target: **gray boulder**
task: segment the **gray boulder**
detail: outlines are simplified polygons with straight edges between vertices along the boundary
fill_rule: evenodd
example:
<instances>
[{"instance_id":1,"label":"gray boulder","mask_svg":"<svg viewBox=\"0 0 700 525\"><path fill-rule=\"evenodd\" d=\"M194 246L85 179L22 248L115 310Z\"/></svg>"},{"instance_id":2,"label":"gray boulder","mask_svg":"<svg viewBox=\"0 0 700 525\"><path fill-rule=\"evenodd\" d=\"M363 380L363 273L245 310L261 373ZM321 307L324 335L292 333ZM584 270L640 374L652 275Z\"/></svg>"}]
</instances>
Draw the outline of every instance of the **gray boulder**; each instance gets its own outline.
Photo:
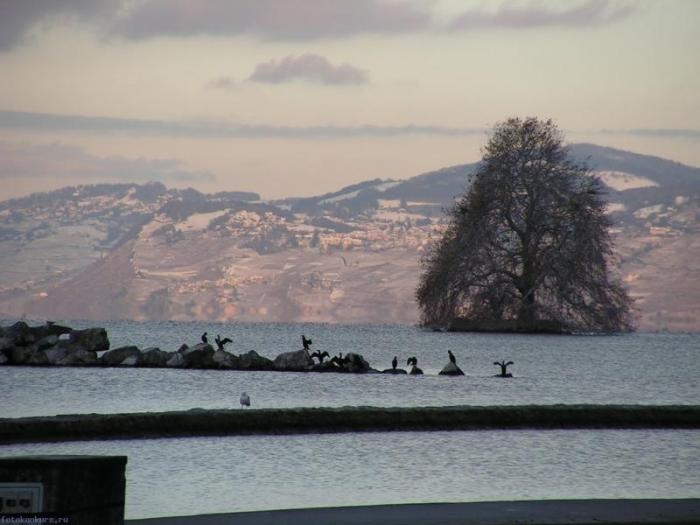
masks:
<instances>
[{"instance_id":1,"label":"gray boulder","mask_svg":"<svg viewBox=\"0 0 700 525\"><path fill-rule=\"evenodd\" d=\"M19 321L4 330L4 336L13 341L13 346L26 346L34 342L34 338L27 323L23 321Z\"/></svg>"},{"instance_id":2,"label":"gray boulder","mask_svg":"<svg viewBox=\"0 0 700 525\"><path fill-rule=\"evenodd\" d=\"M23 365L27 363L33 353L36 352L36 349L30 347L24 346L14 346L8 351L9 363L16 365Z\"/></svg>"},{"instance_id":3,"label":"gray boulder","mask_svg":"<svg viewBox=\"0 0 700 525\"><path fill-rule=\"evenodd\" d=\"M239 365L241 370L274 370L274 365L273 361L260 355L256 352L251 350L248 353L239 355Z\"/></svg>"},{"instance_id":4,"label":"gray boulder","mask_svg":"<svg viewBox=\"0 0 700 525\"><path fill-rule=\"evenodd\" d=\"M186 364L186 361L182 353L176 352L171 355L171 356L166 362L166 367L173 368L184 368Z\"/></svg>"},{"instance_id":5,"label":"gray boulder","mask_svg":"<svg viewBox=\"0 0 700 525\"><path fill-rule=\"evenodd\" d=\"M307 371L313 367L314 363L307 350L303 349L296 351L283 353L277 356L273 362L275 369L283 371Z\"/></svg>"},{"instance_id":6,"label":"gray boulder","mask_svg":"<svg viewBox=\"0 0 700 525\"><path fill-rule=\"evenodd\" d=\"M86 350L96 352L107 350L109 349L110 345L106 330L103 328L91 328L83 330L71 330L69 339L74 345L79 346Z\"/></svg>"},{"instance_id":7,"label":"gray boulder","mask_svg":"<svg viewBox=\"0 0 700 525\"><path fill-rule=\"evenodd\" d=\"M135 346L124 346L104 353L99 359L100 363L106 366L118 366L126 359L135 356L139 358L141 354L140 350Z\"/></svg>"},{"instance_id":8,"label":"gray boulder","mask_svg":"<svg viewBox=\"0 0 700 525\"><path fill-rule=\"evenodd\" d=\"M133 355L124 359L119 365L120 366L135 366L138 364L140 355Z\"/></svg>"},{"instance_id":9,"label":"gray boulder","mask_svg":"<svg viewBox=\"0 0 700 525\"><path fill-rule=\"evenodd\" d=\"M165 367L167 362L175 354L164 351L152 346L152 348L144 349L141 356L140 366L149 367Z\"/></svg>"},{"instance_id":10,"label":"gray boulder","mask_svg":"<svg viewBox=\"0 0 700 525\"><path fill-rule=\"evenodd\" d=\"M64 334L70 334L73 330L69 327L64 326L56 324L50 321L47 321L45 327L46 335L55 335L59 337Z\"/></svg>"},{"instance_id":11,"label":"gray boulder","mask_svg":"<svg viewBox=\"0 0 700 525\"><path fill-rule=\"evenodd\" d=\"M57 340L61 334L69 334L72 330L70 328L55 324L52 322L48 322L45 324L27 328L28 334L27 339L32 342L37 342L50 336L55 336Z\"/></svg>"},{"instance_id":12,"label":"gray boulder","mask_svg":"<svg viewBox=\"0 0 700 525\"><path fill-rule=\"evenodd\" d=\"M347 353L344 360L344 367L348 372L355 373L364 373L372 371L372 369L369 364L362 355L354 353Z\"/></svg>"},{"instance_id":13,"label":"gray boulder","mask_svg":"<svg viewBox=\"0 0 700 525\"><path fill-rule=\"evenodd\" d=\"M410 370L408 374L411 375L423 375L423 370L418 367L417 365L413 365Z\"/></svg>"},{"instance_id":14,"label":"gray boulder","mask_svg":"<svg viewBox=\"0 0 700 525\"><path fill-rule=\"evenodd\" d=\"M58 343L59 339L58 335L50 334L40 339L36 344L39 350L44 350L54 346Z\"/></svg>"},{"instance_id":15,"label":"gray boulder","mask_svg":"<svg viewBox=\"0 0 700 525\"><path fill-rule=\"evenodd\" d=\"M64 358L60 359L56 362L56 365L61 366L89 366L98 364L98 358L95 352L88 351L80 347L66 346L69 350Z\"/></svg>"},{"instance_id":16,"label":"gray boulder","mask_svg":"<svg viewBox=\"0 0 700 525\"><path fill-rule=\"evenodd\" d=\"M3 336L1 337L0 338L0 352L3 352L7 350L11 350L15 345L13 339L8 336Z\"/></svg>"},{"instance_id":17,"label":"gray boulder","mask_svg":"<svg viewBox=\"0 0 700 525\"><path fill-rule=\"evenodd\" d=\"M439 375L456 376L461 376L465 375L463 371L454 363L448 362L439 373Z\"/></svg>"},{"instance_id":18,"label":"gray boulder","mask_svg":"<svg viewBox=\"0 0 700 525\"><path fill-rule=\"evenodd\" d=\"M391 369L386 369L382 370L382 373L387 374L402 375L406 375L407 373L405 369L399 368L395 368L397 369L389 368Z\"/></svg>"},{"instance_id":19,"label":"gray boulder","mask_svg":"<svg viewBox=\"0 0 700 525\"><path fill-rule=\"evenodd\" d=\"M48 364L55 365L59 364L59 362L65 359L69 353L67 348L63 345L57 345L55 346L44 350L48 363Z\"/></svg>"},{"instance_id":20,"label":"gray boulder","mask_svg":"<svg viewBox=\"0 0 700 525\"><path fill-rule=\"evenodd\" d=\"M213 350L212 344L204 343L199 343L191 347L186 346L188 345L183 345L178 351L185 355L195 352Z\"/></svg>"},{"instance_id":21,"label":"gray boulder","mask_svg":"<svg viewBox=\"0 0 700 525\"><path fill-rule=\"evenodd\" d=\"M9 359L11 364L20 365L45 365L49 364L46 356L44 352L38 350L36 346L33 345L29 346L17 346L12 349Z\"/></svg>"},{"instance_id":22,"label":"gray boulder","mask_svg":"<svg viewBox=\"0 0 700 525\"><path fill-rule=\"evenodd\" d=\"M212 360L215 364L217 368L224 369L235 369L239 368L239 358L233 354L229 353L224 350L216 350L212 357Z\"/></svg>"},{"instance_id":23,"label":"gray boulder","mask_svg":"<svg viewBox=\"0 0 700 525\"><path fill-rule=\"evenodd\" d=\"M213 347L207 343L200 343L192 347L188 348L181 353L185 360L185 366L189 368L206 369L215 367L213 359L214 351Z\"/></svg>"},{"instance_id":24,"label":"gray boulder","mask_svg":"<svg viewBox=\"0 0 700 525\"><path fill-rule=\"evenodd\" d=\"M66 333L70 332L70 328L65 327L48 322L46 324L30 327L25 321L20 321L6 328L0 328L0 339L6 339L10 342L12 346L28 346L37 342L49 336L54 335L58 337L61 333ZM5 345L10 344L5 341Z\"/></svg>"}]
</instances>

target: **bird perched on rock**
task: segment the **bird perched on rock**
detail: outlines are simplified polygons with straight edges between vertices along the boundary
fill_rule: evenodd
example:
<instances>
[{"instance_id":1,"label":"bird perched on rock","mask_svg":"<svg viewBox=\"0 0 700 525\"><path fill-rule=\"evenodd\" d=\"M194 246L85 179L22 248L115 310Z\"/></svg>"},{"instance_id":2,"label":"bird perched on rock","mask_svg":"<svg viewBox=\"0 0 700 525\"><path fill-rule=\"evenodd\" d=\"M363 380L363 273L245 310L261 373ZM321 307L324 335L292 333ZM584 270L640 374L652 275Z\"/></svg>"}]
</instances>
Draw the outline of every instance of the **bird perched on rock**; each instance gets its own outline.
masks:
<instances>
[{"instance_id":1,"label":"bird perched on rock","mask_svg":"<svg viewBox=\"0 0 700 525\"><path fill-rule=\"evenodd\" d=\"M409 373L409 375L422 375L423 373L422 369L420 369L417 365L417 357L413 356L414 357L410 357L407 361L407 365L412 365L412 367Z\"/></svg>"},{"instance_id":2,"label":"bird perched on rock","mask_svg":"<svg viewBox=\"0 0 700 525\"><path fill-rule=\"evenodd\" d=\"M240 397L240 403L241 407L250 407L251 402L250 399L249 395L245 392L243 392Z\"/></svg>"},{"instance_id":3,"label":"bird perched on rock","mask_svg":"<svg viewBox=\"0 0 700 525\"><path fill-rule=\"evenodd\" d=\"M346 358L344 358L342 352L339 352L338 356L334 356L330 359L330 363L331 363L340 368L343 368L346 362Z\"/></svg>"},{"instance_id":4,"label":"bird perched on rock","mask_svg":"<svg viewBox=\"0 0 700 525\"><path fill-rule=\"evenodd\" d=\"M323 352L318 351L310 354L312 359L315 357L319 359L319 363L323 363L324 359L324 358L329 357L329 353L327 351L323 351Z\"/></svg>"},{"instance_id":5,"label":"bird perched on rock","mask_svg":"<svg viewBox=\"0 0 700 525\"><path fill-rule=\"evenodd\" d=\"M392 369L395 370L396 370L398 363L397 356L394 356L393 360L392 361Z\"/></svg>"},{"instance_id":6,"label":"bird perched on rock","mask_svg":"<svg viewBox=\"0 0 700 525\"><path fill-rule=\"evenodd\" d=\"M306 335L302 334L302 339L303 347L305 350L309 350L312 343L312 341L309 337L309 339L305 338L305 336Z\"/></svg>"},{"instance_id":7,"label":"bird perched on rock","mask_svg":"<svg viewBox=\"0 0 700 525\"><path fill-rule=\"evenodd\" d=\"M207 332L204 332L201 337L201 341L206 344L208 343Z\"/></svg>"},{"instance_id":8,"label":"bird perched on rock","mask_svg":"<svg viewBox=\"0 0 700 525\"><path fill-rule=\"evenodd\" d=\"M506 377L504 378L513 377L512 373L508 373L506 368L510 365L514 364L514 362L510 361L507 362L503 361L497 361L493 364L501 367L501 373L496 376L499 377Z\"/></svg>"},{"instance_id":9,"label":"bird perched on rock","mask_svg":"<svg viewBox=\"0 0 700 525\"><path fill-rule=\"evenodd\" d=\"M456 359L454 355L451 351L452 350L448 350L448 353L450 361L454 364L456 364Z\"/></svg>"},{"instance_id":10,"label":"bird perched on rock","mask_svg":"<svg viewBox=\"0 0 700 525\"><path fill-rule=\"evenodd\" d=\"M233 342L230 338L226 338L222 339L221 338L219 334L216 335L215 341L219 350L224 350L225 343L226 344Z\"/></svg>"}]
</instances>

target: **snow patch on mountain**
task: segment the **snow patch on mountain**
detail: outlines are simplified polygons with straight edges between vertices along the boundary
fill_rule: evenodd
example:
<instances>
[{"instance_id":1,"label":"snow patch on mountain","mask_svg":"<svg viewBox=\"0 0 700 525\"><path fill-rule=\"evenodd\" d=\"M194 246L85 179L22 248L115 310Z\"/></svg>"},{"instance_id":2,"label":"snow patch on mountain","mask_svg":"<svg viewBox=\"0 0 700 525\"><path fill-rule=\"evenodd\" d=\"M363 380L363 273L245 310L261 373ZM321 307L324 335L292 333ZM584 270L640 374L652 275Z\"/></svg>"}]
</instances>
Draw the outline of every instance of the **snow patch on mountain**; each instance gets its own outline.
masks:
<instances>
[{"instance_id":1,"label":"snow patch on mountain","mask_svg":"<svg viewBox=\"0 0 700 525\"><path fill-rule=\"evenodd\" d=\"M198 213L191 215L185 220L176 225L177 229L188 231L199 230L203 230L207 228L211 221L227 213L227 210L219 210L208 213Z\"/></svg>"},{"instance_id":2,"label":"snow patch on mountain","mask_svg":"<svg viewBox=\"0 0 700 525\"><path fill-rule=\"evenodd\" d=\"M389 189L398 185L402 182L400 181L389 181L378 184L353 191L344 193L327 198L320 201L319 200L319 204L326 204L340 201L355 198L360 192L373 189L379 192L384 192Z\"/></svg>"},{"instance_id":3,"label":"snow patch on mountain","mask_svg":"<svg viewBox=\"0 0 700 525\"><path fill-rule=\"evenodd\" d=\"M657 187L660 185L648 178L620 171L600 171L595 174L608 186L617 191L621 191L649 187Z\"/></svg>"}]
</instances>

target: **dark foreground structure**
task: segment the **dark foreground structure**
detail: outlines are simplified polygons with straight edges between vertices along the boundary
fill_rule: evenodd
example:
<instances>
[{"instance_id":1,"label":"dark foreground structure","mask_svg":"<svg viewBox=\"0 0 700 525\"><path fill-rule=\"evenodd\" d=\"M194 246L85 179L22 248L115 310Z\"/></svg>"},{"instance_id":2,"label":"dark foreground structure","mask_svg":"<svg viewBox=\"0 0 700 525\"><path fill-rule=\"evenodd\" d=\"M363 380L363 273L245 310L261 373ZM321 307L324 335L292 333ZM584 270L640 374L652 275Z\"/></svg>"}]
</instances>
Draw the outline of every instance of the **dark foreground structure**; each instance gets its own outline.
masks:
<instances>
[{"instance_id":1,"label":"dark foreground structure","mask_svg":"<svg viewBox=\"0 0 700 525\"><path fill-rule=\"evenodd\" d=\"M86 525L122 525L124 518L125 492L125 468L128 459L124 456L63 456L28 456L0 458L0 523L32 523Z\"/></svg>"},{"instance_id":2,"label":"dark foreground structure","mask_svg":"<svg viewBox=\"0 0 700 525\"><path fill-rule=\"evenodd\" d=\"M126 521L127 525L284 525L290 524L323 525L505 525L525 524L554 525L668 524L683 525L700 523L700 499L670 500L559 500L537 501L415 504L283 510L132 520Z\"/></svg>"},{"instance_id":3,"label":"dark foreground structure","mask_svg":"<svg viewBox=\"0 0 700 525\"><path fill-rule=\"evenodd\" d=\"M168 437L266 434L330 433L335 432L458 430L503 429L686 428L700 429L700 406L551 405L547 406L535 406L475 407L471 406L390 408L368 407L210 410L196 409L186 411L151 413L65 415L49 417L12 418L0 419L0 443L79 440L160 438Z\"/></svg>"}]
</instances>

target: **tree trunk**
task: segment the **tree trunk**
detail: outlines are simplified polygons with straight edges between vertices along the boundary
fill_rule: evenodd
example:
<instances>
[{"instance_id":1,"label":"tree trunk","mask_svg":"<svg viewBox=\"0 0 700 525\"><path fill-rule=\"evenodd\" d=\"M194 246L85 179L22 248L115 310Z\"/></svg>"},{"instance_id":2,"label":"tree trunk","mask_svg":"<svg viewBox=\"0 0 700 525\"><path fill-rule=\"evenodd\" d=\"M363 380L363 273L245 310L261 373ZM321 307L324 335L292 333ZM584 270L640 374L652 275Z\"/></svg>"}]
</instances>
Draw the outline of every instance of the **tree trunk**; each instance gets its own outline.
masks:
<instances>
[{"instance_id":1,"label":"tree trunk","mask_svg":"<svg viewBox=\"0 0 700 525\"><path fill-rule=\"evenodd\" d=\"M524 291L524 295L522 299L521 307L518 315L517 324L519 330L531 331L535 328L537 316L536 311L535 297L534 290L529 291L531 292Z\"/></svg>"},{"instance_id":2,"label":"tree trunk","mask_svg":"<svg viewBox=\"0 0 700 525\"><path fill-rule=\"evenodd\" d=\"M517 325L519 330L530 331L535 328L537 318L536 311L535 276L531 265L526 257L522 275L518 288L521 298L520 310L518 314Z\"/></svg>"}]
</instances>

